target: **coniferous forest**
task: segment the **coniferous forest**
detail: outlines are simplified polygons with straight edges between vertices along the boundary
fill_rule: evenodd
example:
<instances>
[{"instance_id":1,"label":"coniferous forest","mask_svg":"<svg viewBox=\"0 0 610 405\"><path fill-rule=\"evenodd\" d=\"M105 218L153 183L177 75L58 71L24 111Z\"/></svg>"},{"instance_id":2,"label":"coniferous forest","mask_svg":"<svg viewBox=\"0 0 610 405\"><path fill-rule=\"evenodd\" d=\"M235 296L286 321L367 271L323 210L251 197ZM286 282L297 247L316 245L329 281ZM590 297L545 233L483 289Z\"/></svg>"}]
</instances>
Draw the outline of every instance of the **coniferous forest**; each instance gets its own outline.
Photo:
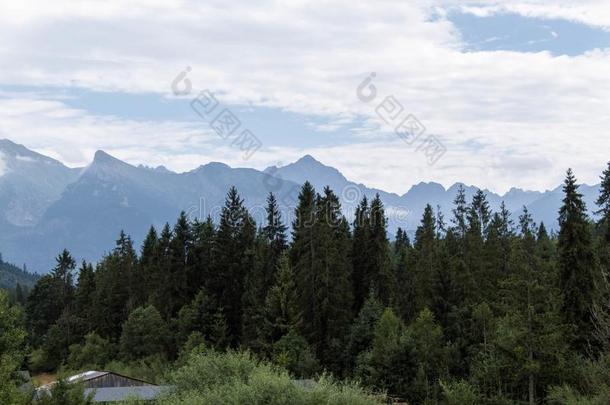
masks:
<instances>
[{"instance_id":1,"label":"coniferous forest","mask_svg":"<svg viewBox=\"0 0 610 405\"><path fill-rule=\"evenodd\" d=\"M385 207L379 197L361 201L351 223L343 216L338 196L332 189L316 190L307 182L301 188L292 223L285 223L273 193L268 197L265 223L255 223L235 187L229 190L219 221L189 220L183 212L174 224L151 230L140 247L122 232L99 264L76 263L68 251L59 253L56 266L26 294L0 295L0 404L28 403L29 399L18 391L17 370L26 369L36 373L66 373L96 369L118 370L146 380L172 383L178 390L159 403L280 403L372 403L393 400L416 404L608 404L610 385L610 166L603 173L596 218L589 218L574 174L569 170L565 178L558 232L550 232L543 223L534 223L526 208L515 218L504 208L492 213L482 190L468 201L462 188L455 197L450 218L428 205L414 234L401 229L394 235L387 235ZM291 380L318 380L318 388L297 394Z\"/></svg>"}]
</instances>

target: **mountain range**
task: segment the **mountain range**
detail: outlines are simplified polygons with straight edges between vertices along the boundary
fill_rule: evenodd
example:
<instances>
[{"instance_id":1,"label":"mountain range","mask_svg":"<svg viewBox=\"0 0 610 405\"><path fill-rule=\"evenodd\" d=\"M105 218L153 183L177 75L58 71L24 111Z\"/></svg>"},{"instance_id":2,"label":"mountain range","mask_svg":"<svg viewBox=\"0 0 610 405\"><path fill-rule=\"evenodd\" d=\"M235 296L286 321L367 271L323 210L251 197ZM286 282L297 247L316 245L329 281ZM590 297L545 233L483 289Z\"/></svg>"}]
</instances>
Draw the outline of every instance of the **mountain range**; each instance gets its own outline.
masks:
<instances>
[{"instance_id":1,"label":"mountain range","mask_svg":"<svg viewBox=\"0 0 610 405\"><path fill-rule=\"evenodd\" d=\"M461 184L469 200L478 187L457 183L446 189L440 184L431 182L415 184L403 195L383 191L350 181L337 169L327 166L308 155L293 163L280 167L273 166L262 171L246 168L232 168L222 163L212 162L185 173L175 173L163 167L134 166L117 159L102 151L98 151L89 165L83 168L68 168L60 162L5 139L0 141L0 251L7 260L14 263L26 263L29 269L42 273L51 270L56 255L66 247L76 258L95 262L112 246L120 231L125 230L139 245L151 225L161 228L166 222L172 223L183 210L192 218L218 217L227 191L232 186L236 187L258 224L263 224L265 201L271 191L278 197L285 222L291 222L300 186L308 179L319 192L328 185L339 195L345 215L351 219L356 206L364 195L370 199L379 194L386 207L389 234L393 235L399 226L412 232L417 226L425 205L439 206L447 218L451 216L452 203ZM544 192L513 189L502 195L485 190L491 208L496 211L503 200L515 217L526 205L537 222L543 221L549 229L557 229L557 215L562 199L561 186ZM590 211L594 211L599 185L582 185L580 190Z\"/></svg>"}]
</instances>

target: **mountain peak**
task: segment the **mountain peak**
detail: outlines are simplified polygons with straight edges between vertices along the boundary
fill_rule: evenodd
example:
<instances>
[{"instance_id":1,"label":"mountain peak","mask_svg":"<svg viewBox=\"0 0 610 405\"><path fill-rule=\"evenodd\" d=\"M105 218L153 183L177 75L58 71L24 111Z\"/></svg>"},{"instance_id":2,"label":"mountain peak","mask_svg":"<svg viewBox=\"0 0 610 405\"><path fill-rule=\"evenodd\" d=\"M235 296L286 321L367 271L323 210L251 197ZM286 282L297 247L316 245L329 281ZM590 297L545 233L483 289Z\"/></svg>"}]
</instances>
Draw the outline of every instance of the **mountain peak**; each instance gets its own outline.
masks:
<instances>
[{"instance_id":1,"label":"mountain peak","mask_svg":"<svg viewBox=\"0 0 610 405\"><path fill-rule=\"evenodd\" d=\"M39 155L34 152L26 148L24 145L18 144L8 139L0 139L0 150L13 156L16 155L28 156Z\"/></svg>"},{"instance_id":2,"label":"mountain peak","mask_svg":"<svg viewBox=\"0 0 610 405\"><path fill-rule=\"evenodd\" d=\"M105 151L99 150L97 150L94 156L93 163L123 163L123 162L107 153Z\"/></svg>"},{"instance_id":3,"label":"mountain peak","mask_svg":"<svg viewBox=\"0 0 610 405\"><path fill-rule=\"evenodd\" d=\"M315 162L320 163L319 161L315 159L312 155L308 154L306 154L297 161L298 162Z\"/></svg>"}]
</instances>

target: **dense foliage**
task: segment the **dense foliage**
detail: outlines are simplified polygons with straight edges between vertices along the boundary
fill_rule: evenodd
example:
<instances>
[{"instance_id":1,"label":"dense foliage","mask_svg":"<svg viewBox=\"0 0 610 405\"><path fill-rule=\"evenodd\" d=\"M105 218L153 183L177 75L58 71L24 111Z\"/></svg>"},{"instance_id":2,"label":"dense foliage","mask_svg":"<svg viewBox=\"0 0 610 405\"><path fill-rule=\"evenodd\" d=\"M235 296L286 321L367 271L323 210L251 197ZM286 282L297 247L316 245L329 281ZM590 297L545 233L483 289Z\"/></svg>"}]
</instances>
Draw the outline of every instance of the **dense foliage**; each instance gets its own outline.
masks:
<instances>
[{"instance_id":1,"label":"dense foliage","mask_svg":"<svg viewBox=\"0 0 610 405\"><path fill-rule=\"evenodd\" d=\"M565 196L559 214L559 234L549 234L543 224L535 224L526 209L514 219L504 206L492 213L483 191L467 202L463 188L455 198L452 217L447 222L438 209L427 206L412 241L402 228L392 239L387 234L385 209L379 197L361 200L351 225L343 215L337 195L329 187L318 193L309 182L302 186L289 237L274 195L269 195L266 222L257 227L235 188L229 191L217 225L211 219L191 221L182 213L173 227L168 224L159 231L152 228L138 253L126 234L121 233L113 250L95 266L83 262L78 270L68 251L62 251L52 272L37 281L22 309L1 298L0 356L5 356L0 371L8 379L22 364L26 328L31 349L28 364L33 371L129 368L137 377L174 382L178 390L162 403L369 403L374 400L358 386L333 383L339 380L359 381L368 390L402 398L413 404L607 403L610 387L610 294L607 277L610 267L610 166L602 175L598 220L589 218L574 175L568 170L563 190ZM317 378L319 384L310 390L297 390L291 379ZM0 396L17 395L13 388L2 388Z\"/></svg>"}]
</instances>

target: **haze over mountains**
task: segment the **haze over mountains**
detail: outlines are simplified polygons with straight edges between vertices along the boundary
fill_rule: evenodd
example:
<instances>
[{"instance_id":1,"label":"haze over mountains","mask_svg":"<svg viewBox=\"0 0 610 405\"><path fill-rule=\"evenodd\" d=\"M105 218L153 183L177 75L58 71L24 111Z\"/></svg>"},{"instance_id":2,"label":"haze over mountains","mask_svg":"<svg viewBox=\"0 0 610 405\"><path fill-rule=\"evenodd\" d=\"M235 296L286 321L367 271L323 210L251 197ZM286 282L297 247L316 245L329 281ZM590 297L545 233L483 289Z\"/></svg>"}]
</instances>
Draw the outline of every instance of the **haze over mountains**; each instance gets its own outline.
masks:
<instances>
[{"instance_id":1,"label":"haze over mountains","mask_svg":"<svg viewBox=\"0 0 610 405\"><path fill-rule=\"evenodd\" d=\"M346 216L351 219L356 205L364 195L371 199L378 192L386 207L389 234L393 236L398 226L414 232L426 204L440 206L448 222L459 183L446 189L438 183L418 183L401 196L349 181L337 169L324 165L308 155L286 166L268 168L263 171L244 168L233 168L221 163L209 163L186 173L174 173L162 167L152 168L127 164L101 151L97 152L91 164L81 169L72 169L55 160L29 150L8 140L0 140L0 251L6 261L19 264L26 263L31 271L45 272L52 268L55 256L66 247L76 258L96 261L112 246L120 231L125 230L139 245L151 225L161 228L168 221L171 225L183 209L192 218L218 217L227 191L231 186L235 185L259 225L263 223L265 200L269 192L274 192L280 202L284 219L290 223L301 184L308 179L319 192L328 185L340 196ZM555 189L544 192L522 190L514 188L502 196L486 190L491 209L497 210L503 200L515 217L525 204L537 222L544 221L548 228L557 229L557 214L562 198L561 185ZM580 189L590 211L594 211L599 186L582 185ZM478 188L474 186L465 186L467 197L471 198Z\"/></svg>"}]
</instances>

